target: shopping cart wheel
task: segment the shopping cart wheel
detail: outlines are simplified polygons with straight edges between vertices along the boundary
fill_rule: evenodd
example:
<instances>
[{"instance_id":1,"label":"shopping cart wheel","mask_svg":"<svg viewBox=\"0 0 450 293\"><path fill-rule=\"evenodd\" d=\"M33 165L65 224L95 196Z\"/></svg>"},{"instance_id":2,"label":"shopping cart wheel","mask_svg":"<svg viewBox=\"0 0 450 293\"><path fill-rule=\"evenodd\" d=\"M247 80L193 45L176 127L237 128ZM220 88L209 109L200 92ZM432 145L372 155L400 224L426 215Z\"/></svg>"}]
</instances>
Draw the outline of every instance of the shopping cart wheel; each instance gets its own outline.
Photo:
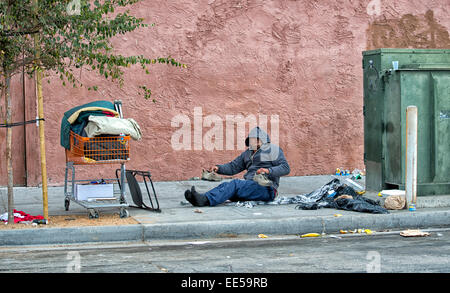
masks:
<instances>
[{"instance_id":1,"label":"shopping cart wheel","mask_svg":"<svg viewBox=\"0 0 450 293\"><path fill-rule=\"evenodd\" d=\"M88 209L88 213L89 219L94 219L99 218L99 215L97 211L93 209Z\"/></svg>"},{"instance_id":2,"label":"shopping cart wheel","mask_svg":"<svg viewBox=\"0 0 450 293\"><path fill-rule=\"evenodd\" d=\"M69 198L65 198L64 204L65 208L65 211L68 211L69 209L70 203L70 199Z\"/></svg>"},{"instance_id":3,"label":"shopping cart wheel","mask_svg":"<svg viewBox=\"0 0 450 293\"><path fill-rule=\"evenodd\" d=\"M121 208L119 214L120 218L125 218L129 217L129 213L127 209Z\"/></svg>"}]
</instances>

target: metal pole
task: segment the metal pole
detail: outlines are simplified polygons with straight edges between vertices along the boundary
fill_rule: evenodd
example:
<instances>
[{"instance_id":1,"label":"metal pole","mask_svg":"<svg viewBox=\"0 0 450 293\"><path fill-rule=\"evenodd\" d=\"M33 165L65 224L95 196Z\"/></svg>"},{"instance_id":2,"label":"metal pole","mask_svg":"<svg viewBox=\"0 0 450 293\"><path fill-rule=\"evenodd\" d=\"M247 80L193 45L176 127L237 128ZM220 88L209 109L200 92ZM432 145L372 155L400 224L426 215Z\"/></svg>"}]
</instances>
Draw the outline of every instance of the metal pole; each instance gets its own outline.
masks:
<instances>
[{"instance_id":1,"label":"metal pole","mask_svg":"<svg viewBox=\"0 0 450 293\"><path fill-rule=\"evenodd\" d=\"M411 204L415 204L417 197L417 146L418 114L418 110L416 106L408 106L406 112L406 175L405 182L406 204L406 208Z\"/></svg>"}]
</instances>

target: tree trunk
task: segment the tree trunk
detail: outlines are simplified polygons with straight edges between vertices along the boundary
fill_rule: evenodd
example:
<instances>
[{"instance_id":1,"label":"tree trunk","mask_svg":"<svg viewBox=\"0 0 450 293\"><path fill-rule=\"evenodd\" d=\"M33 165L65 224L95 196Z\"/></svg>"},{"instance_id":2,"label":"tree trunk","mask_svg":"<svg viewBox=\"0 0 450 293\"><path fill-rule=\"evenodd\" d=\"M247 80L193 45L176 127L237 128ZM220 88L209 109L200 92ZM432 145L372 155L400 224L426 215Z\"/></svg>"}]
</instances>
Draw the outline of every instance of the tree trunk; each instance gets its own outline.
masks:
<instances>
[{"instance_id":1,"label":"tree trunk","mask_svg":"<svg viewBox=\"0 0 450 293\"><path fill-rule=\"evenodd\" d=\"M38 111L39 123L40 154L41 162L42 191L43 199L43 209L44 219L48 220L48 198L47 175L46 163L45 140L44 115L42 87L42 70L39 65L38 61L40 58L40 49L39 40L40 36L37 33L33 35L34 41L34 45L36 50L35 57L36 73L35 71L36 77L37 96L38 104ZM38 0L33 0L33 8L35 13L38 14Z\"/></svg>"},{"instance_id":2,"label":"tree trunk","mask_svg":"<svg viewBox=\"0 0 450 293\"><path fill-rule=\"evenodd\" d=\"M43 215L44 219L48 220L48 196L47 177L46 160L45 139L44 120L40 120L39 121L39 131L40 147L41 169L42 186L43 204ZM42 87L42 73L40 67L36 71L36 81L38 100L38 112L39 120L44 118L43 100Z\"/></svg>"},{"instance_id":3,"label":"tree trunk","mask_svg":"<svg viewBox=\"0 0 450 293\"><path fill-rule=\"evenodd\" d=\"M8 224L14 224L14 205L13 182L12 154L12 127L6 127L6 164L8 180L7 181L8 208ZM10 90L10 86L11 76L8 72L5 75L5 89L6 95L5 93L6 116L6 124L12 124L12 112Z\"/></svg>"}]
</instances>

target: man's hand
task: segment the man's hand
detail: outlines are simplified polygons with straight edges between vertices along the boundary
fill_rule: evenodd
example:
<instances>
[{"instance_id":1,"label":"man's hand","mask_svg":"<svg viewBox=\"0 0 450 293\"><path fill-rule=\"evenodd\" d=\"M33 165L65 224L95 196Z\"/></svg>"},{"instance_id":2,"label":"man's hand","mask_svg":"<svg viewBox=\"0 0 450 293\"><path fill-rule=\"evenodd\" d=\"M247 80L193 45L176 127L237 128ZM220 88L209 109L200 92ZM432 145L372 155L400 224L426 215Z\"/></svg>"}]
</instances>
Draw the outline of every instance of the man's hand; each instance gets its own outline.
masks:
<instances>
[{"instance_id":1,"label":"man's hand","mask_svg":"<svg viewBox=\"0 0 450 293\"><path fill-rule=\"evenodd\" d=\"M261 168L257 170L257 174L263 173L268 174L269 174L269 170L265 168Z\"/></svg>"},{"instance_id":2,"label":"man's hand","mask_svg":"<svg viewBox=\"0 0 450 293\"><path fill-rule=\"evenodd\" d=\"M219 168L217 167L219 166L213 166L210 170L213 172L217 173Z\"/></svg>"}]
</instances>

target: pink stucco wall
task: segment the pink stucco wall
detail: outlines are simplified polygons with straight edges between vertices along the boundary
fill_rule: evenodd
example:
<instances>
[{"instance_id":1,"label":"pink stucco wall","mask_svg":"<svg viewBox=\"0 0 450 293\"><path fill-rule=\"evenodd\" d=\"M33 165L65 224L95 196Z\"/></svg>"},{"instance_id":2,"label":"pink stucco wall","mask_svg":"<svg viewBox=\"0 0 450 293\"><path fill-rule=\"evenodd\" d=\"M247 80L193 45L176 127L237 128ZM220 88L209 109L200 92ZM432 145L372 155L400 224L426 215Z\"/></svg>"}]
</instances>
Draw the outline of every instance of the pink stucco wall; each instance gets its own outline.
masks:
<instances>
[{"instance_id":1,"label":"pink stucco wall","mask_svg":"<svg viewBox=\"0 0 450 293\"><path fill-rule=\"evenodd\" d=\"M187 115L194 127L194 108L201 107L203 117L214 114L223 120L223 133L226 140L225 125L226 115L267 115L270 126L270 115L279 115L279 142L291 166L291 175L331 174L338 167L363 169L363 104L361 52L368 49L393 47L450 48L450 0L345 1L305 0L300 1L212 0L193 1L189 0L143 0L132 8L134 14L155 25L115 39L116 52L123 54L142 54L149 57L172 57L188 65L187 70L165 65L152 65L148 76L137 67L126 70L124 87L103 80L85 69L78 75L85 87L76 89L60 86L58 78L48 77L50 84L44 83L46 123L47 160L49 184L54 185L63 183L65 158L63 149L59 144L59 132L62 113L75 106L99 99L121 99L124 104L124 115L135 119L143 130L143 140L132 142L129 169L151 170L155 180L181 180L200 175L201 168L229 161L238 155L241 150L221 150L194 150L194 139L192 131L191 150L174 150L170 140L178 127L171 127L171 120L178 115ZM106 168L83 168L87 177L107 177L116 166ZM151 86L155 103L137 94L139 84ZM87 86L99 85L98 92L86 91ZM212 127L204 126L202 136Z\"/></svg>"}]
</instances>

